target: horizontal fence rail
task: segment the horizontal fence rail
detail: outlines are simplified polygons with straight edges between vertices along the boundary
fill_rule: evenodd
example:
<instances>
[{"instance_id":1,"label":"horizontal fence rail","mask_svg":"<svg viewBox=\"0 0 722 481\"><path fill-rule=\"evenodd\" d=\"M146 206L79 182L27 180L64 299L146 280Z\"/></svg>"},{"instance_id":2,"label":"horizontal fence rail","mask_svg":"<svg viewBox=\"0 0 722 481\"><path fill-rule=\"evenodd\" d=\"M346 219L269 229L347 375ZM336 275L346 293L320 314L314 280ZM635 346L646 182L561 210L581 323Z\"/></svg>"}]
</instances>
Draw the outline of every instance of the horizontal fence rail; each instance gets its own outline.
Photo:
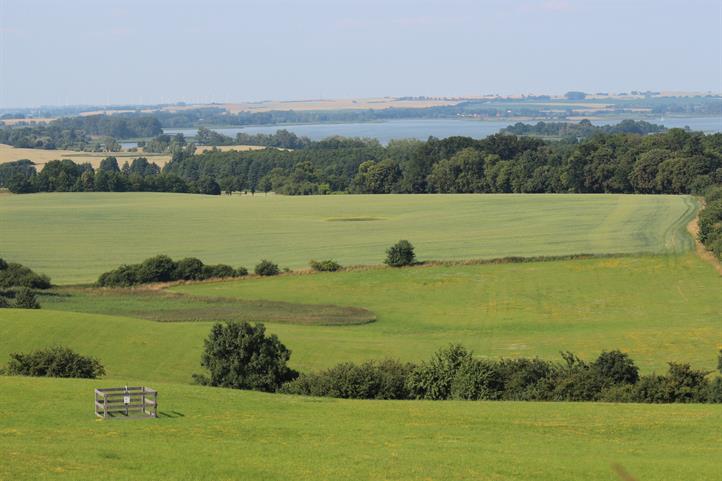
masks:
<instances>
[{"instance_id":1,"label":"horizontal fence rail","mask_svg":"<svg viewBox=\"0 0 722 481\"><path fill-rule=\"evenodd\" d=\"M142 417L153 418L157 418L157 391L148 387L142 386L125 386L127 387L109 388L101 388L95 389L94 411L96 416L103 419L114 418L137 418Z\"/></svg>"}]
</instances>

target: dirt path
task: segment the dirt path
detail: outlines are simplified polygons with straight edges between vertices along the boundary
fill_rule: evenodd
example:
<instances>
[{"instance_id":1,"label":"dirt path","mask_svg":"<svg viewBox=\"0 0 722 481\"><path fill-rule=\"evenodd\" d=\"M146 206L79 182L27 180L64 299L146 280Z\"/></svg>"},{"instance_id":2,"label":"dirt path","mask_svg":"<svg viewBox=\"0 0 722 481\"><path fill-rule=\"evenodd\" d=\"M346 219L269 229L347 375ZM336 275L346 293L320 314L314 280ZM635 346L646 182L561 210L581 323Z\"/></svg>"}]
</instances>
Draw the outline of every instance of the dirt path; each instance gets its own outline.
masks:
<instances>
[{"instance_id":1,"label":"dirt path","mask_svg":"<svg viewBox=\"0 0 722 481\"><path fill-rule=\"evenodd\" d=\"M699 219L699 212L698 215L687 224L687 229L694 239L696 252L699 257L713 266L718 273L722 276L722 264L712 252L708 251L702 243L698 239L699 227L698 223ZM701 204L702 209L704 208L704 204L702 201Z\"/></svg>"}]
</instances>

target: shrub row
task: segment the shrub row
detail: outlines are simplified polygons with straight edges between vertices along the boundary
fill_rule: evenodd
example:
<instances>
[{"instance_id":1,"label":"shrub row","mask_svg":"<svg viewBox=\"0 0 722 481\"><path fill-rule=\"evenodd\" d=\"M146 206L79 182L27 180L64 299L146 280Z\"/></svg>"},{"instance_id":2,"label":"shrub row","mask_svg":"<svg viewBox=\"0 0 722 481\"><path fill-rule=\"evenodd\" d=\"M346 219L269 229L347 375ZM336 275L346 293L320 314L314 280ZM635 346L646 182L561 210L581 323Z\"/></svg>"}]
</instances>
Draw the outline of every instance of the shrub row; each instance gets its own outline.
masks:
<instances>
[{"instance_id":1,"label":"shrub row","mask_svg":"<svg viewBox=\"0 0 722 481\"><path fill-rule=\"evenodd\" d=\"M101 274L97 282L97 286L108 287L126 287L146 283L175 281L180 280L200 280L212 278L237 277L245 276L249 273L244 266L237 269L224 264L212 265L206 265L197 258L186 258L176 261L165 255L159 255L147 259L139 264L123 265L111 271Z\"/></svg>"},{"instance_id":2,"label":"shrub row","mask_svg":"<svg viewBox=\"0 0 722 481\"><path fill-rule=\"evenodd\" d=\"M439 351L428 361L415 365L389 360L359 364L343 363L324 371L301 375L295 380L285 383L280 390L285 393L306 395L365 399L490 400L565 401L599 401L652 403L701 402L722 403L722 380L718 377L711 381L707 379L708 372L693 369L687 364L670 363L667 375L655 374L640 376L637 367L628 355L617 350L605 352L589 364L571 353L562 353L562 362L552 362L539 359L509 359L491 360L474 358L471 352L460 345L452 345Z\"/></svg>"},{"instance_id":3,"label":"shrub row","mask_svg":"<svg viewBox=\"0 0 722 481\"><path fill-rule=\"evenodd\" d=\"M211 278L240 277L248 274L247 268L243 267L235 269L227 265L204 265L199 259L191 257L176 261L165 255L159 255L148 259L139 264L122 265L115 269L101 274L96 284L102 287L126 287L140 284L158 282L167 282L181 280L202 280ZM414 264L416 260L413 245L406 240L402 240L387 249L385 263L393 267L399 267ZM257 276L275 276L281 272L278 265L267 259L263 259L255 267L254 271ZM341 270L342 266L338 262L329 259L320 261L311 260L309 264L313 270L323 272L335 272Z\"/></svg>"},{"instance_id":4,"label":"shrub row","mask_svg":"<svg viewBox=\"0 0 722 481\"><path fill-rule=\"evenodd\" d=\"M699 214L699 239L707 248L715 254L718 259L722 259L722 186L717 186L708 190L705 197L706 208Z\"/></svg>"},{"instance_id":5,"label":"shrub row","mask_svg":"<svg viewBox=\"0 0 722 481\"><path fill-rule=\"evenodd\" d=\"M340 264L333 260L326 260L320 261L312 260L308 263L313 270L321 272L334 272L338 271L343 268Z\"/></svg>"}]
</instances>

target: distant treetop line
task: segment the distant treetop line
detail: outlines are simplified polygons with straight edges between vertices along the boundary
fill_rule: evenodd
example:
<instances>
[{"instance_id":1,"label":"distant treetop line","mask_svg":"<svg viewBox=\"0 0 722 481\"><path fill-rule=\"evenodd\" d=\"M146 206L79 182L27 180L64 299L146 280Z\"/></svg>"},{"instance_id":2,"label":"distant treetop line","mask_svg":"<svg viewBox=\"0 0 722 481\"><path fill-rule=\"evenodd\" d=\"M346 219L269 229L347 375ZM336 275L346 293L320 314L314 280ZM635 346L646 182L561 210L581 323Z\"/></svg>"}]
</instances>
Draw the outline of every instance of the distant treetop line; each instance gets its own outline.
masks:
<instances>
[{"instance_id":1,"label":"distant treetop line","mask_svg":"<svg viewBox=\"0 0 722 481\"><path fill-rule=\"evenodd\" d=\"M120 168L115 158L107 158L96 171L88 164L77 164L69 159L49 162L39 174L29 160L0 164L0 185L18 193L45 191L153 191L219 194L223 191L270 192L291 195L327 194L336 192L359 193L654 193L672 194L703 193L711 186L722 184L722 133L709 135L677 129L649 134L660 128L644 122L629 121L613 127L595 127L583 122L572 127L563 124L514 125L508 129L561 134L561 140L551 141L533 137L498 134L479 140L467 137L430 138L426 141L396 140L383 147L377 140L334 137L319 141L311 141L286 131L252 137L269 145L290 147L294 150L272 148L250 151L222 151L214 149L196 155L194 144L186 144L183 138L171 138L172 160L161 169L142 158ZM209 143L232 143L238 140L201 128L198 138Z\"/></svg>"}]
</instances>

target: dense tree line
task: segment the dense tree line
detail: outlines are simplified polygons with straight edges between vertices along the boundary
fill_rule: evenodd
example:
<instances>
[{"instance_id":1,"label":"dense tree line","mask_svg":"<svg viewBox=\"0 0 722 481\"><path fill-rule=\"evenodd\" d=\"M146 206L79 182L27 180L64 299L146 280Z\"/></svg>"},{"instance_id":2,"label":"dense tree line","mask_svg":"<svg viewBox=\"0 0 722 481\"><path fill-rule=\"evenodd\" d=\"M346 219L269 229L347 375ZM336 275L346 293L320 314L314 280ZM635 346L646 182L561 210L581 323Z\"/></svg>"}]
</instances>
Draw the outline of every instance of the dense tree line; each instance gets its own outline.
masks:
<instances>
[{"instance_id":1,"label":"dense tree line","mask_svg":"<svg viewBox=\"0 0 722 481\"><path fill-rule=\"evenodd\" d=\"M0 183L15 192L60 191L146 191L218 193L235 191L268 192L291 195L324 194L334 192L367 193L659 193L674 194L701 193L711 186L722 183L722 134L707 135L676 128L650 135L599 132L586 139L569 138L559 141L547 141L534 137L497 134L479 140L467 137L431 138L424 142L412 140L392 141L385 147L375 140L335 137L308 143L301 137L302 149L266 149L255 151L208 151L195 155L193 143L175 148L172 157L161 173L137 174L132 167L93 170L91 166L66 160L50 162L39 174L25 160L0 168Z\"/></svg>"},{"instance_id":2,"label":"dense tree line","mask_svg":"<svg viewBox=\"0 0 722 481\"><path fill-rule=\"evenodd\" d=\"M46 124L19 126L10 126L0 129L0 143L11 145L20 148L61 149L88 151L120 151L117 139L152 137L162 134L161 123L152 115L132 115L116 114L114 115L97 115L70 117L66 117L54 120Z\"/></svg>"},{"instance_id":3,"label":"dense tree line","mask_svg":"<svg viewBox=\"0 0 722 481\"><path fill-rule=\"evenodd\" d=\"M158 165L150 162L144 157L137 158L119 168L116 157L106 157L95 170L89 163L78 164L69 159L49 161L39 173L30 161L24 160L6 164L0 170L0 187L5 187L14 193L57 192L167 192L177 193L197 193L211 195L220 195L221 189L217 182L206 176L201 176L195 180L190 181L172 173L163 173Z\"/></svg>"},{"instance_id":4,"label":"dense tree line","mask_svg":"<svg viewBox=\"0 0 722 481\"><path fill-rule=\"evenodd\" d=\"M182 132L174 135L162 134L155 137L147 141L138 141L138 148L142 148L143 152L152 153L164 153L169 152L171 153L180 152L188 146L186 140Z\"/></svg>"},{"instance_id":5,"label":"dense tree line","mask_svg":"<svg viewBox=\"0 0 722 481\"><path fill-rule=\"evenodd\" d=\"M194 141L202 145L214 146L233 145L251 145L290 149L297 149L306 148L314 144L308 137L300 137L293 133L284 129L280 129L272 134L249 134L240 132L234 137L228 136L201 126Z\"/></svg>"},{"instance_id":6,"label":"dense tree line","mask_svg":"<svg viewBox=\"0 0 722 481\"><path fill-rule=\"evenodd\" d=\"M707 135L675 128L663 133L644 135L628 133L598 133L589 138L580 140L545 141L538 138L498 134L479 140L467 137L431 138L426 141L393 141L384 147L374 140L331 138L292 152L272 149L242 152L208 152L198 155L177 155L164 169L192 181L204 176L216 179L223 190L273 191L294 196L342 191L353 193L545 193L662 193L673 194L698 193L715 184L722 183L722 134Z\"/></svg>"},{"instance_id":7,"label":"dense tree line","mask_svg":"<svg viewBox=\"0 0 722 481\"><path fill-rule=\"evenodd\" d=\"M718 259L722 260L722 186L716 186L708 190L705 196L705 207L699 215L699 239L707 248L715 254Z\"/></svg>"},{"instance_id":8,"label":"dense tree line","mask_svg":"<svg viewBox=\"0 0 722 481\"><path fill-rule=\"evenodd\" d=\"M49 125L35 125L31 126L7 127L0 129L0 143L9 145L19 148L28 148L49 149L90 150L95 146L90 136L83 131L72 129L61 129L60 127ZM102 149L102 145L98 142L99 149Z\"/></svg>"},{"instance_id":9,"label":"dense tree line","mask_svg":"<svg viewBox=\"0 0 722 481\"><path fill-rule=\"evenodd\" d=\"M160 121L152 114L130 114L119 113L111 115L104 114L83 116L63 117L50 122L49 126L67 130L81 131L92 136L109 136L119 139L153 137L163 133Z\"/></svg>"},{"instance_id":10,"label":"dense tree line","mask_svg":"<svg viewBox=\"0 0 722 481\"><path fill-rule=\"evenodd\" d=\"M529 135L553 137L587 138L600 133L612 134L617 133L624 133L644 135L663 132L667 129L663 126L654 124L644 121L638 121L627 119L617 124L595 126L588 120L583 120L577 123L569 122L538 122L534 124L517 123L509 126L501 130L499 133L513 135Z\"/></svg>"},{"instance_id":11,"label":"dense tree line","mask_svg":"<svg viewBox=\"0 0 722 481\"><path fill-rule=\"evenodd\" d=\"M283 194L296 195L325 193L348 190L359 165L370 158L379 160L386 149L375 140L334 137L313 143L312 147L295 150L264 149L257 151L209 151L196 155L175 155L170 163L165 166L164 172L177 175L190 181L195 181L205 176L215 179L224 191L274 192Z\"/></svg>"}]
</instances>

